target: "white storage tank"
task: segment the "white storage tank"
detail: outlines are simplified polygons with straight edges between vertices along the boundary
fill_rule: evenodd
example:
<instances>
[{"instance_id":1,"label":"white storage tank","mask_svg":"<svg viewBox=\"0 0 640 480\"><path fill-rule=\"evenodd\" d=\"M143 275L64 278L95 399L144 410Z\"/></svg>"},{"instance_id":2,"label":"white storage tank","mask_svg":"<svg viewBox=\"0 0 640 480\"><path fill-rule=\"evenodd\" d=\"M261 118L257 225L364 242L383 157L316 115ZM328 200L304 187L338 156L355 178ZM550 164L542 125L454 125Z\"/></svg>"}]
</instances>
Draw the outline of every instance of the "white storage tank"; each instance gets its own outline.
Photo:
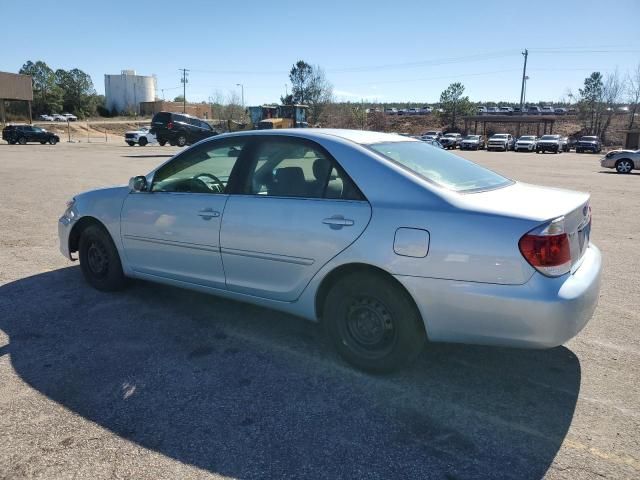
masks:
<instances>
[{"instance_id":1,"label":"white storage tank","mask_svg":"<svg viewBox=\"0 0 640 480\"><path fill-rule=\"evenodd\" d=\"M134 113L138 114L140 111L140 102L147 102L154 101L156 97L156 80L155 76L148 76L136 75L135 70L122 70L121 74L105 74L105 86L106 108L111 111L115 110L119 113Z\"/></svg>"}]
</instances>

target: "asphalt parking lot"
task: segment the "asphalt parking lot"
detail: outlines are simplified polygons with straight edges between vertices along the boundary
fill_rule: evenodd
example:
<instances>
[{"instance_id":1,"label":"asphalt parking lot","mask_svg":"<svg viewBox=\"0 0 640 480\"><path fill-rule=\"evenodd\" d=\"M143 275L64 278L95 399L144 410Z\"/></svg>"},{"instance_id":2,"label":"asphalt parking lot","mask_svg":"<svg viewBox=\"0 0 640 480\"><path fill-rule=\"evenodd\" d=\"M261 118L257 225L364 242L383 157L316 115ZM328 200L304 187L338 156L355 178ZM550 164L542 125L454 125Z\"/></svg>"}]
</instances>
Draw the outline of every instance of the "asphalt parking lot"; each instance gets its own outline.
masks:
<instances>
[{"instance_id":1,"label":"asphalt parking lot","mask_svg":"<svg viewBox=\"0 0 640 480\"><path fill-rule=\"evenodd\" d=\"M73 194L91 188L124 183L133 175L146 173L178 149L170 147L129 147L118 144L75 144L11 146L3 143L0 150L0 478L134 478L138 479L213 478L424 478L627 479L640 478L640 217L637 204L640 173L622 176L599 168L599 155L465 152L461 154L519 181L591 191L593 218L592 240L604 253L604 274L600 302L593 319L579 336L560 348L532 351L452 345L430 345L411 369L391 376L372 377L350 369L331 350L318 326L273 311L172 288L137 281L125 292L110 294L94 291L83 282L78 266L58 254L57 219Z\"/></svg>"}]
</instances>

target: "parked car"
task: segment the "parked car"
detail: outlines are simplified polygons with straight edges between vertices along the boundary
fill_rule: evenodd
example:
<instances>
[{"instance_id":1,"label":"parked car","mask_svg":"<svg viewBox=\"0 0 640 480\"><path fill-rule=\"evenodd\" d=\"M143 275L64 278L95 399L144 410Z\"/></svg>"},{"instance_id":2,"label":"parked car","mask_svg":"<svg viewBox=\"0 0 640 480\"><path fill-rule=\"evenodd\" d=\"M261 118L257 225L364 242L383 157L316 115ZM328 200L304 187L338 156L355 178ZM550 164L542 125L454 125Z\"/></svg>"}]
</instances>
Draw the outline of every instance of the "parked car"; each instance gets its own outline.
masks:
<instances>
[{"instance_id":1,"label":"parked car","mask_svg":"<svg viewBox=\"0 0 640 480\"><path fill-rule=\"evenodd\" d=\"M489 138L487 145L487 151L496 150L501 150L506 152L508 150L513 150L515 145L515 141L512 135L504 133L506 134L495 134Z\"/></svg>"},{"instance_id":2,"label":"parked car","mask_svg":"<svg viewBox=\"0 0 640 480\"><path fill-rule=\"evenodd\" d=\"M146 175L131 178L128 186L104 188L79 194L68 203L58 225L61 254L70 259L77 253L85 280L97 290L112 291L125 287L127 277L159 282L265 306L323 323L333 344L342 357L358 368L376 372L396 370L417 357L428 340L539 348L556 347L576 335L590 319L598 301L601 270L601 253L590 241L591 215L589 194L515 182L474 163L411 138L368 131L310 129L239 132L211 138L181 152Z\"/></svg>"},{"instance_id":3,"label":"parked car","mask_svg":"<svg viewBox=\"0 0 640 480\"><path fill-rule=\"evenodd\" d=\"M433 110L432 107L427 106L423 106L420 110L421 114L431 114Z\"/></svg>"},{"instance_id":4,"label":"parked car","mask_svg":"<svg viewBox=\"0 0 640 480\"><path fill-rule=\"evenodd\" d=\"M181 146L190 145L206 138L217 135L210 125L205 121L189 115L180 113L157 112L152 119L150 133L154 135L161 147L168 143L173 146Z\"/></svg>"},{"instance_id":5,"label":"parked car","mask_svg":"<svg viewBox=\"0 0 640 480\"><path fill-rule=\"evenodd\" d=\"M444 147L439 141L434 138L430 137L420 137L419 139L427 144L437 148L444 149Z\"/></svg>"},{"instance_id":6,"label":"parked car","mask_svg":"<svg viewBox=\"0 0 640 480\"><path fill-rule=\"evenodd\" d=\"M39 115L38 119L41 121L54 121L54 119L51 115L41 114L43 115Z\"/></svg>"},{"instance_id":7,"label":"parked car","mask_svg":"<svg viewBox=\"0 0 640 480\"><path fill-rule=\"evenodd\" d=\"M548 151L555 153L560 153L566 151L567 145L565 138L558 135L543 135L537 142L535 149L536 153L544 153Z\"/></svg>"},{"instance_id":8,"label":"parked car","mask_svg":"<svg viewBox=\"0 0 640 480\"><path fill-rule=\"evenodd\" d=\"M442 135L443 135L442 131L438 131L440 130L436 131L427 131L422 134L423 138L425 136L431 136L439 140Z\"/></svg>"},{"instance_id":9,"label":"parked car","mask_svg":"<svg viewBox=\"0 0 640 480\"><path fill-rule=\"evenodd\" d=\"M70 122L76 121L78 120L77 116L74 115L69 113L63 113L62 116L68 121L72 121Z\"/></svg>"},{"instance_id":10,"label":"parked car","mask_svg":"<svg viewBox=\"0 0 640 480\"><path fill-rule=\"evenodd\" d=\"M447 133L439 139L439 141L445 149L456 149L460 144L463 136L459 133Z\"/></svg>"},{"instance_id":11,"label":"parked car","mask_svg":"<svg viewBox=\"0 0 640 480\"><path fill-rule=\"evenodd\" d=\"M601 153L602 147L600 140L597 136L582 136L578 141L575 147L577 153L581 153L587 151L597 153Z\"/></svg>"},{"instance_id":12,"label":"parked car","mask_svg":"<svg viewBox=\"0 0 640 480\"><path fill-rule=\"evenodd\" d=\"M6 141L10 144L19 144L23 145L29 142L38 142L42 144L48 143L54 145L60 141L60 138L55 134L43 128L30 125L7 125L2 132L2 139Z\"/></svg>"},{"instance_id":13,"label":"parked car","mask_svg":"<svg viewBox=\"0 0 640 480\"><path fill-rule=\"evenodd\" d=\"M385 108L384 111L385 114L394 115L396 115L398 112L399 111L395 108Z\"/></svg>"},{"instance_id":14,"label":"parked car","mask_svg":"<svg viewBox=\"0 0 640 480\"><path fill-rule=\"evenodd\" d=\"M486 145L485 139L483 135L468 135L460 142L460 150L475 150L484 149Z\"/></svg>"},{"instance_id":15,"label":"parked car","mask_svg":"<svg viewBox=\"0 0 640 480\"><path fill-rule=\"evenodd\" d=\"M568 109L567 108L559 107L554 109L554 113L557 115L566 115L568 111Z\"/></svg>"},{"instance_id":16,"label":"parked car","mask_svg":"<svg viewBox=\"0 0 640 480\"><path fill-rule=\"evenodd\" d=\"M519 107L514 107L513 110L513 114L516 115L522 115L522 109Z\"/></svg>"},{"instance_id":17,"label":"parked car","mask_svg":"<svg viewBox=\"0 0 640 480\"><path fill-rule=\"evenodd\" d=\"M54 121L61 122L66 122L69 120L64 115L56 114L52 114L52 117Z\"/></svg>"},{"instance_id":18,"label":"parked car","mask_svg":"<svg viewBox=\"0 0 640 480\"><path fill-rule=\"evenodd\" d=\"M550 106L544 106L540 109L540 113L543 115L554 115L555 113L555 111L554 107Z\"/></svg>"},{"instance_id":19,"label":"parked car","mask_svg":"<svg viewBox=\"0 0 640 480\"><path fill-rule=\"evenodd\" d=\"M640 169L640 150L614 150L607 153L600 161L601 167L608 168L614 168L618 173L625 174L630 172L635 169Z\"/></svg>"},{"instance_id":20,"label":"parked car","mask_svg":"<svg viewBox=\"0 0 640 480\"><path fill-rule=\"evenodd\" d=\"M125 132L124 138L126 143L130 146L138 145L143 147L150 143L157 143L157 140L154 134L151 133L149 127L142 127L137 130Z\"/></svg>"},{"instance_id":21,"label":"parked car","mask_svg":"<svg viewBox=\"0 0 640 480\"><path fill-rule=\"evenodd\" d=\"M538 115L542 114L542 111L540 107L536 106L530 106L528 107L527 108L527 114L530 115Z\"/></svg>"},{"instance_id":22,"label":"parked car","mask_svg":"<svg viewBox=\"0 0 640 480\"><path fill-rule=\"evenodd\" d=\"M500 112L499 108L497 107L487 107L487 109L486 113L492 115L499 114Z\"/></svg>"},{"instance_id":23,"label":"parked car","mask_svg":"<svg viewBox=\"0 0 640 480\"><path fill-rule=\"evenodd\" d=\"M407 112L408 115L419 115L420 113L420 109L418 108L409 108Z\"/></svg>"},{"instance_id":24,"label":"parked car","mask_svg":"<svg viewBox=\"0 0 640 480\"><path fill-rule=\"evenodd\" d=\"M478 115L482 115L487 114L487 107L483 106L479 106L477 112Z\"/></svg>"},{"instance_id":25,"label":"parked car","mask_svg":"<svg viewBox=\"0 0 640 480\"><path fill-rule=\"evenodd\" d=\"M524 151L532 151L536 150L537 136L526 135L518 138L515 144L514 150L517 152Z\"/></svg>"},{"instance_id":26,"label":"parked car","mask_svg":"<svg viewBox=\"0 0 640 480\"><path fill-rule=\"evenodd\" d=\"M511 107L505 106L501 107L499 107L499 114L506 115L513 115L514 111L515 110Z\"/></svg>"}]
</instances>

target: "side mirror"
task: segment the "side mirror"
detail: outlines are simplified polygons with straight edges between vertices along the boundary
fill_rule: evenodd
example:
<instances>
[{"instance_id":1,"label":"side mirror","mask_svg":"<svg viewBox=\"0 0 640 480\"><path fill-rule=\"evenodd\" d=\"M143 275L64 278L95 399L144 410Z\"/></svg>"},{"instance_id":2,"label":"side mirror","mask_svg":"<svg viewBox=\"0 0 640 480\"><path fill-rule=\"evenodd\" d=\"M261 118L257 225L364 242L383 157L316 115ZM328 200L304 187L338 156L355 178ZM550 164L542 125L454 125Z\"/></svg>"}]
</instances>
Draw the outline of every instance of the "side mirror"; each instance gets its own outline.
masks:
<instances>
[{"instance_id":1,"label":"side mirror","mask_svg":"<svg viewBox=\"0 0 640 480\"><path fill-rule=\"evenodd\" d=\"M132 177L129 181L129 187L131 191L137 192L141 192L146 191L147 185L147 181L145 176L134 176L136 177Z\"/></svg>"}]
</instances>

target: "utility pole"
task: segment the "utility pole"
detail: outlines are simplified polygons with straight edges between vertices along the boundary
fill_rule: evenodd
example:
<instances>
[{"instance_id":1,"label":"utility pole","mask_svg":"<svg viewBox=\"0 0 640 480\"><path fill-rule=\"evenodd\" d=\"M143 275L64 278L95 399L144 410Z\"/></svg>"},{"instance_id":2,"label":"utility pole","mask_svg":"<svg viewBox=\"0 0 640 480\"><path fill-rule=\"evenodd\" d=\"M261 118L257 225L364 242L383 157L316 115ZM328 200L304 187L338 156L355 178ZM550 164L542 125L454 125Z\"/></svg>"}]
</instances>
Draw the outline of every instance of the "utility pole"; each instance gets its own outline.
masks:
<instances>
[{"instance_id":1,"label":"utility pole","mask_svg":"<svg viewBox=\"0 0 640 480\"><path fill-rule=\"evenodd\" d=\"M528 50L526 48L522 54L524 57L524 62L522 80L521 92L520 101L520 109L521 115L523 112L524 92L526 77L526 70L528 54Z\"/></svg>"},{"instance_id":2,"label":"utility pole","mask_svg":"<svg viewBox=\"0 0 640 480\"><path fill-rule=\"evenodd\" d=\"M186 113L186 85L188 82L188 74L189 70L185 68L181 69L178 69L183 72L183 75L181 81L183 84L183 113Z\"/></svg>"},{"instance_id":3,"label":"utility pole","mask_svg":"<svg viewBox=\"0 0 640 480\"><path fill-rule=\"evenodd\" d=\"M240 83L237 83L236 86L240 86L241 88L241 100L242 106L244 109L244 85Z\"/></svg>"}]
</instances>

